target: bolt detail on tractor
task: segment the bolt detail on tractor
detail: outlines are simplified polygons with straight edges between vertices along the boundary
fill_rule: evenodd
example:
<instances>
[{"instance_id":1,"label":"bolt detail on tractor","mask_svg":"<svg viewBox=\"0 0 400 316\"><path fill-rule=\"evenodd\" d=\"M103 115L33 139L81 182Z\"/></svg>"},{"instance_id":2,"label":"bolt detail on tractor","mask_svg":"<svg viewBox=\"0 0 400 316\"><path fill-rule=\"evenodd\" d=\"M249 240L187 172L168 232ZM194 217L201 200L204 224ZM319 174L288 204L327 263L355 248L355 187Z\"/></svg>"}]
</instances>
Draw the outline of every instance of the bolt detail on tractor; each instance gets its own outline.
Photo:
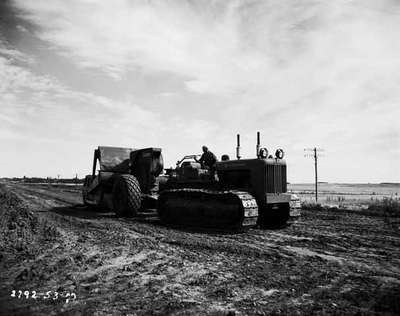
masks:
<instances>
[{"instance_id":1,"label":"bolt detail on tractor","mask_svg":"<svg viewBox=\"0 0 400 316\"><path fill-rule=\"evenodd\" d=\"M95 150L92 174L86 177L83 189L83 203L110 209L120 216L137 216L143 209L156 208L161 222L169 226L207 228L222 230L242 231L257 226L261 228L282 226L287 222L290 212L290 196L287 192L286 167L283 150L279 149L275 152L275 157L268 154L267 148L260 148L260 133L257 134L256 159L240 159L240 136L237 135L236 159L231 161L227 155L222 155L222 161L216 163L212 170L198 162L197 155L185 156L177 162L176 167L163 170L163 157L159 148L132 149L100 146ZM99 170L96 175L97 160L99 164Z\"/></svg>"}]
</instances>

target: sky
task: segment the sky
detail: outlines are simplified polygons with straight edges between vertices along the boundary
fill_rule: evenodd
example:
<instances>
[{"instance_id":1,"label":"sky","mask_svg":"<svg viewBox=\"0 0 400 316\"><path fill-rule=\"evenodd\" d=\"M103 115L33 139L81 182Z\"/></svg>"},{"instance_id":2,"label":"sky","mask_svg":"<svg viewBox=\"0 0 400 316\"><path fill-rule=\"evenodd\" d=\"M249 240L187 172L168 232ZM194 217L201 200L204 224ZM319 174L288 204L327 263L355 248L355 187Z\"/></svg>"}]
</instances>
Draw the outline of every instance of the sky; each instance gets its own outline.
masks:
<instances>
[{"instance_id":1,"label":"sky","mask_svg":"<svg viewBox=\"0 0 400 316\"><path fill-rule=\"evenodd\" d=\"M140 148L162 147L166 168L172 166L182 156L201 152L201 145L207 145L218 157L226 153L235 158L236 134L240 132L243 158L255 158L256 132L261 131L261 144L273 154L277 148L284 148L289 182L312 182L314 178L313 159L304 156L304 148L318 147L325 149L319 160L319 180L331 182L400 182L400 2L396 0L278 0L186 0L115 0L111 1L81 0L1 0L0 9L0 177L27 176L56 177L82 177L91 172L93 150L99 145Z\"/></svg>"}]
</instances>

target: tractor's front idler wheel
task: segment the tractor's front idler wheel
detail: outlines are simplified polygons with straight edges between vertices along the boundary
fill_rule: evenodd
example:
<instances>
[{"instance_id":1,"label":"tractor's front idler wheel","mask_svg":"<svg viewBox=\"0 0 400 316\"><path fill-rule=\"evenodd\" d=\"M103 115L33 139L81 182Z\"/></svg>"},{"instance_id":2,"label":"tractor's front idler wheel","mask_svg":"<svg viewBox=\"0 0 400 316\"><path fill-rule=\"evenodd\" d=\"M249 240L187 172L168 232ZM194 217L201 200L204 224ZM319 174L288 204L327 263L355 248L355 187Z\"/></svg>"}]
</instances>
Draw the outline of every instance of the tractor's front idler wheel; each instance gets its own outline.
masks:
<instances>
[{"instance_id":1,"label":"tractor's front idler wheel","mask_svg":"<svg viewBox=\"0 0 400 316\"><path fill-rule=\"evenodd\" d=\"M139 183L137 179L132 175L118 175L114 183L112 193L112 197L113 209L117 216L122 217L132 217L137 215L137 213L141 206L141 192Z\"/></svg>"}]
</instances>

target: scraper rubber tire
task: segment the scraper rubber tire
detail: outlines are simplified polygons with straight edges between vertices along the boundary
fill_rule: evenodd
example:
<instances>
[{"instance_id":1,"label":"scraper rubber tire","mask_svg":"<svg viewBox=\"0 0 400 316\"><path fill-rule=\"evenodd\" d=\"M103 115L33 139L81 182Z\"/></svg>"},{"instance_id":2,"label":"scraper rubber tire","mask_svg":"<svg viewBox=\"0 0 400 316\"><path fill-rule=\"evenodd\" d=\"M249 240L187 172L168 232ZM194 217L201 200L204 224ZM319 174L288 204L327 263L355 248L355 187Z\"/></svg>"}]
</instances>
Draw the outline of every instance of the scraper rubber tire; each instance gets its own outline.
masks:
<instances>
[{"instance_id":1,"label":"scraper rubber tire","mask_svg":"<svg viewBox=\"0 0 400 316\"><path fill-rule=\"evenodd\" d=\"M141 192L139 183L137 179L132 175L118 175L114 183L112 193L112 197L113 209L117 216L122 217L132 217L137 215L137 213L141 206Z\"/></svg>"}]
</instances>

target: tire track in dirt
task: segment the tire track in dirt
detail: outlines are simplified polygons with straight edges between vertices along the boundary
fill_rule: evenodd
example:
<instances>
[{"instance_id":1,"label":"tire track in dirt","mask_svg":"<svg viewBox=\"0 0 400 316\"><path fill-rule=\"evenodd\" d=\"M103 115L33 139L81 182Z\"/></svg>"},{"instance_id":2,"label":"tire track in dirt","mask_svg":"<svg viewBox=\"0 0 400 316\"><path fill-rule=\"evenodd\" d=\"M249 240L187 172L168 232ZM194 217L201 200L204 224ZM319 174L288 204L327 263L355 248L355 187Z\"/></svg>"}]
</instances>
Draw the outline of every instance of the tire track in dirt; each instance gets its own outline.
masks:
<instances>
[{"instance_id":1,"label":"tire track in dirt","mask_svg":"<svg viewBox=\"0 0 400 316\"><path fill-rule=\"evenodd\" d=\"M344 263L365 266L365 253L355 256L356 249L351 249L351 256L349 256L349 247L342 247L344 240L342 234L339 239L338 233L332 235L336 238L330 238L320 234L316 237L315 235L318 230L314 227L308 227L308 230L312 232L315 240L311 237L292 235L288 232L284 235L280 234L280 236L269 232L254 230L244 234L234 235L230 236L226 235L215 237L208 235L208 240L204 241L201 235L196 238L196 234L184 232L175 233L173 230L165 234L165 228L158 229L154 230L149 223L150 228L142 229L142 236L148 236L154 234L161 236L161 240L170 244L195 247L201 249L212 249L236 253L247 254L283 256L289 257L292 256L305 256L318 257L322 259L335 261L339 263ZM143 227L136 224L134 219L119 219L111 218L112 221L119 221L128 225L125 229L138 231L137 227ZM54 198L58 201L66 202L66 200L53 193L44 193L43 190L39 190L38 195L48 198ZM351 231L345 233L354 241L355 236L353 225ZM400 238L391 237L395 245L399 245ZM23 187L22 190L34 194L35 190ZM287 246L288 240L294 239L290 246ZM235 240L234 248L230 243ZM397 273L398 271L389 270L388 273L393 272ZM374 254L369 254L368 262L370 262L370 257ZM367 238L361 236L362 242ZM87 220L85 225L90 225ZM369 241L364 245L369 246ZM104 220L100 220L99 225ZM311 247L314 251L309 251ZM297 244L301 244L300 248ZM378 251L382 252L381 248ZM321 247L321 240L323 247Z\"/></svg>"},{"instance_id":2,"label":"tire track in dirt","mask_svg":"<svg viewBox=\"0 0 400 316\"><path fill-rule=\"evenodd\" d=\"M132 232L129 228L133 225L116 220L111 219L101 219L94 222L89 222L85 219L78 218L63 220L63 216L49 212L47 216L53 220L56 218L55 224L60 224L59 219L64 223L60 226L65 228L68 222L72 223L71 228L67 235L62 233L63 237L68 237L69 242L63 244L62 249L68 253L72 253L71 258L77 258L76 249L76 245L70 240L84 241L84 245L82 249L78 248L80 253L90 254L87 260L91 261L91 258L101 255L101 269L98 268L92 269L90 274L83 272L75 273L74 276L83 282L82 288L91 288L96 284L95 275L100 274L114 273L112 270L133 262L128 258L124 258L127 260L121 260L121 255L108 257L104 256L104 252L109 252L114 253L123 242L117 237L124 239L124 232L129 230L129 237L132 238ZM160 265L168 266L172 262L179 266L181 262L185 262L185 258L180 258L177 263L175 247L167 244L162 246L164 252L172 252L169 256L157 251L145 251L145 257L153 255L158 252L158 260L147 265L147 269L141 273L139 284L144 285L158 279L158 276L153 275L152 270L158 269ZM174 280L168 283L176 284L173 286L165 285L161 291L168 296L172 294L171 289L180 292L182 297L190 296L183 302L191 303L200 301L206 304L209 299L199 298L195 299L190 295L184 291L179 291L179 287ZM160 250L147 227L145 235L141 234L137 234L136 238L140 238L141 243L147 244L147 248ZM29 203L34 208L49 207L37 199L29 200L29 196L25 195L25 202ZM47 265L56 266L58 261L62 261L66 258L62 257L56 262L44 254L41 259L48 259ZM179 278L179 268L172 271L168 271L169 279ZM77 238L71 238L71 231L75 231L81 235ZM104 238L104 234L105 226L110 238ZM97 247L103 246L103 250L93 251ZM86 298L86 302L91 302L91 294ZM86 231L83 235L80 226L84 226ZM196 269L190 269L190 271L198 271L199 267ZM50 196L47 194L38 194L41 196ZM98 295L97 287L93 291ZM110 252L110 246L114 249ZM193 263L185 263L190 266ZM208 271L212 270L209 266ZM200 292L195 295L201 295ZM195 264L198 266L202 264Z\"/></svg>"},{"instance_id":3,"label":"tire track in dirt","mask_svg":"<svg viewBox=\"0 0 400 316\"><path fill-rule=\"evenodd\" d=\"M76 291L80 299L75 304L50 306L40 304L32 311L41 316L55 309L59 312L78 312L108 314L135 312L139 315L154 314L205 314L224 315L232 310L239 314L319 314L323 312L352 314L381 308L380 297L394 295L400 280L399 265L399 236L381 224L379 219L345 214L342 218L336 214L308 211L299 219L284 229L271 231L254 229L242 234L208 233L168 228L161 225L153 218L137 220L117 218L108 213L91 213L86 210L72 207L73 198L65 198L61 190L52 187L49 192L20 186L12 185L11 189L22 197L27 205L39 212L40 216L58 228L60 236L50 248L44 250L33 260L25 263L25 268L31 271L39 270L31 278L14 284L28 284L42 290L53 288ZM390 257L381 251L390 251ZM78 191L75 196L76 200L80 199Z\"/></svg>"},{"instance_id":4,"label":"tire track in dirt","mask_svg":"<svg viewBox=\"0 0 400 316\"><path fill-rule=\"evenodd\" d=\"M28 187L25 185L7 185L11 190L17 194L21 194L27 197L33 198L38 197L44 200L60 202L60 203L70 205L75 205L81 203L81 200L77 198L76 194L72 192L54 191L50 186L48 190L40 188ZM71 197L65 197L65 195L69 195Z\"/></svg>"}]
</instances>

